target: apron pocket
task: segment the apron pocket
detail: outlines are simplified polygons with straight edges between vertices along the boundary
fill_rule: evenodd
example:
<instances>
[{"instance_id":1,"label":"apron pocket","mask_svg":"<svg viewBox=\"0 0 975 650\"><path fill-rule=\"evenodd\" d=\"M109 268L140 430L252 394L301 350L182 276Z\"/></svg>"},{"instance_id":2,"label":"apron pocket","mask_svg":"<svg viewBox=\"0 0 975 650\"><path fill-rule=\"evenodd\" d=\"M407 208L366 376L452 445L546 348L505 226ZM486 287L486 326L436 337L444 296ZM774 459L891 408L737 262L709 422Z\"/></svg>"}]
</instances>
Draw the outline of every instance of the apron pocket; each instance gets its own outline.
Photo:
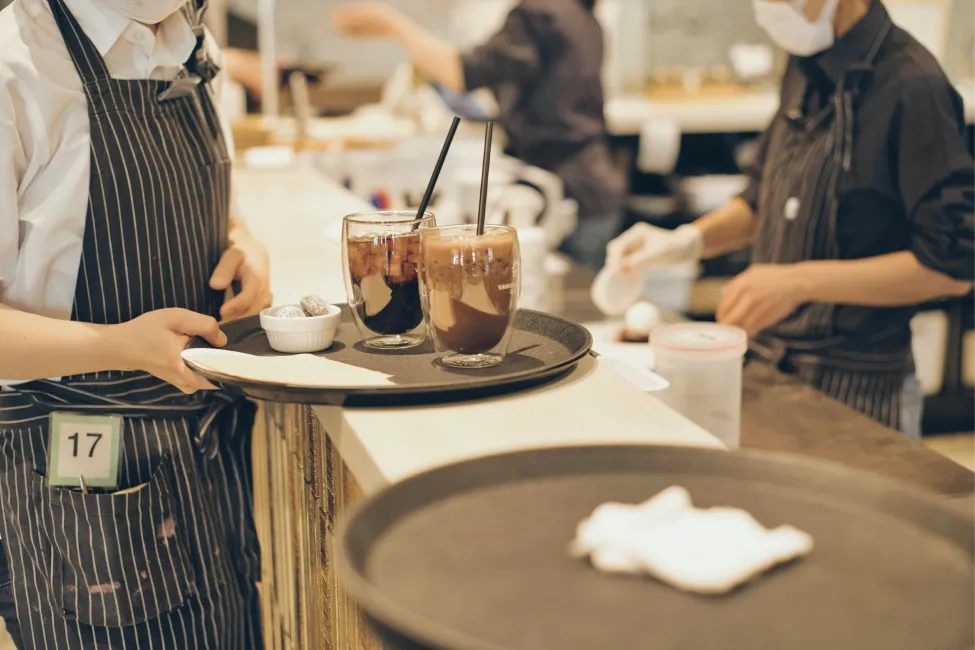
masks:
<instances>
[{"instance_id":1,"label":"apron pocket","mask_svg":"<svg viewBox=\"0 0 975 650\"><path fill-rule=\"evenodd\" d=\"M56 596L64 617L94 626L121 627L145 622L180 607L197 591L195 578L179 535L181 522L172 509L173 472L168 457L163 457L149 482L139 487L111 494L84 494L75 490L51 489L50 502L54 526L51 532L54 556L52 578Z\"/></svg>"}]
</instances>

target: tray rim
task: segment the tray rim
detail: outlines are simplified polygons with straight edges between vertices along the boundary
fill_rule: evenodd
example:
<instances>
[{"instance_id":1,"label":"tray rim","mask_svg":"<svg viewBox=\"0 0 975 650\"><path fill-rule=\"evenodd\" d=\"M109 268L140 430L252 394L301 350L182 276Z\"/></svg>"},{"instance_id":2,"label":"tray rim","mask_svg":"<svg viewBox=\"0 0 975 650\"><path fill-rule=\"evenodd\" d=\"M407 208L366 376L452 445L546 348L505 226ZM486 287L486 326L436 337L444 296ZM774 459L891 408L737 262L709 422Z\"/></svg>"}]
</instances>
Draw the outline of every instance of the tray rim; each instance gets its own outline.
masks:
<instances>
[{"instance_id":1,"label":"tray rim","mask_svg":"<svg viewBox=\"0 0 975 650\"><path fill-rule=\"evenodd\" d=\"M274 383L241 378L208 369L191 360L183 359L189 368L206 379L264 401L283 403L331 405L336 403L340 404L350 398L366 397L389 398L399 396L437 394L447 396L463 395L480 390L517 386L547 379L559 374L576 365L593 351L593 337L587 328L578 323L549 313L527 309L517 310L570 325L584 335L584 342L578 351L571 352L568 358L556 364L522 371L516 374L460 383L424 383L404 385L333 387L328 388ZM216 349L199 337L192 337L182 349ZM259 316L251 316L221 325L221 329L231 324L257 320ZM348 309L347 303L336 303L338 307Z\"/></svg>"},{"instance_id":2,"label":"tray rim","mask_svg":"<svg viewBox=\"0 0 975 650\"><path fill-rule=\"evenodd\" d=\"M485 464L503 462L506 458L524 456L553 456L563 453L583 453L595 450L604 451L675 454L690 457L741 458L746 463L820 473L824 478L829 477L868 488L876 493L874 500L892 496L899 500L914 500L916 505L926 506L970 528L975 524L975 514L969 516L941 501L938 494L880 474L848 467L834 462L788 453L749 449L729 450L647 444L575 444L562 446L525 449L488 455L436 467L389 485L363 500L345 520L337 537L338 547L336 568L342 576L346 591L366 617L395 634L428 647L456 650L509 650L513 649L477 639L416 614L384 595L351 560L350 539L357 525L362 525L362 518L397 491L407 489L445 474L464 473L465 468ZM900 516L885 511L884 516L898 518L957 545L956 541ZM465 493L468 488L463 491L452 490L444 494L440 498ZM843 504L831 492L821 498ZM376 535L376 539L403 518L397 518L395 522Z\"/></svg>"}]
</instances>

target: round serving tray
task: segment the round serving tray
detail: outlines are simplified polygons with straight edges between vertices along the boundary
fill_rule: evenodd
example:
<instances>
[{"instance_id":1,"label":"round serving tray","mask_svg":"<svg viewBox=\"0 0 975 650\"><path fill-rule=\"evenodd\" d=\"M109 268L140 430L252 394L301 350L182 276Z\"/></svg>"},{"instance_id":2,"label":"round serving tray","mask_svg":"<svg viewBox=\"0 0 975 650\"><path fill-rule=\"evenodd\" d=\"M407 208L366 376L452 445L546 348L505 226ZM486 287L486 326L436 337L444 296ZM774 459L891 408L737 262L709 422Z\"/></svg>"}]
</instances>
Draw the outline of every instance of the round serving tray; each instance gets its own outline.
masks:
<instances>
[{"instance_id":1,"label":"round serving tray","mask_svg":"<svg viewBox=\"0 0 975 650\"><path fill-rule=\"evenodd\" d=\"M571 370L592 348L592 337L584 327L558 317L530 310L518 310L508 355L498 367L475 370L456 370L434 363L438 357L429 339L420 347L399 351L377 351L364 347L347 305L342 305L343 319L331 348L315 355L346 364L379 372L389 376L389 383L381 386L331 385L305 385L298 375L289 383L261 381L221 373L188 359L187 364L196 372L228 391L241 393L257 399L276 402L351 406L411 404L486 396L510 391L547 380ZM257 316L226 323L222 328L229 341L224 349L259 356L284 356L271 348ZM187 345L187 349L210 348L209 343L195 337Z\"/></svg>"},{"instance_id":2,"label":"round serving tray","mask_svg":"<svg viewBox=\"0 0 975 650\"><path fill-rule=\"evenodd\" d=\"M393 648L456 650L738 650L959 650L973 647L975 607L973 568L973 519L936 498L890 480L819 461L778 454L645 446L599 446L533 450L484 458L439 468L400 482L369 499L351 519L341 537L340 570L348 590L383 639ZM776 569L722 597L690 595L649 578L604 575L567 552L578 523L605 501L640 503L672 484L686 487L698 507L727 505L745 508L767 527L792 524L812 534L816 545L810 556Z\"/></svg>"}]
</instances>

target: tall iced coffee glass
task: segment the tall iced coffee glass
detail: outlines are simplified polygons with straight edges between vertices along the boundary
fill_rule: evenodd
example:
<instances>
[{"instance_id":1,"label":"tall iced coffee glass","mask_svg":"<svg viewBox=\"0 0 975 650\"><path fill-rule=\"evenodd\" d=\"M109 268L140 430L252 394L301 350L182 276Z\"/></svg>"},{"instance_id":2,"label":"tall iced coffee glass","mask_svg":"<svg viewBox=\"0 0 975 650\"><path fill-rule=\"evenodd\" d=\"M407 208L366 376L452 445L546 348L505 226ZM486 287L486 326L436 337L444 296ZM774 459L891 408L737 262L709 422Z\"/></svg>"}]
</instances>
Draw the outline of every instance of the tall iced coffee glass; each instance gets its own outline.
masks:
<instances>
[{"instance_id":1,"label":"tall iced coffee glass","mask_svg":"<svg viewBox=\"0 0 975 650\"><path fill-rule=\"evenodd\" d=\"M403 349L417 346L425 340L422 309L419 290L419 277L420 235L423 230L435 226L434 216L429 212L417 220L415 212L401 211L381 211L348 215L343 219L343 264L347 297L355 323L363 338L363 345L376 349Z\"/></svg>"},{"instance_id":2,"label":"tall iced coffee glass","mask_svg":"<svg viewBox=\"0 0 975 650\"><path fill-rule=\"evenodd\" d=\"M520 249L515 229L504 226L486 226L483 234L478 237L475 225L425 229L421 236L421 296L427 328L443 365L455 368L472 369L493 367L501 363L507 351L512 336L520 289Z\"/></svg>"}]
</instances>

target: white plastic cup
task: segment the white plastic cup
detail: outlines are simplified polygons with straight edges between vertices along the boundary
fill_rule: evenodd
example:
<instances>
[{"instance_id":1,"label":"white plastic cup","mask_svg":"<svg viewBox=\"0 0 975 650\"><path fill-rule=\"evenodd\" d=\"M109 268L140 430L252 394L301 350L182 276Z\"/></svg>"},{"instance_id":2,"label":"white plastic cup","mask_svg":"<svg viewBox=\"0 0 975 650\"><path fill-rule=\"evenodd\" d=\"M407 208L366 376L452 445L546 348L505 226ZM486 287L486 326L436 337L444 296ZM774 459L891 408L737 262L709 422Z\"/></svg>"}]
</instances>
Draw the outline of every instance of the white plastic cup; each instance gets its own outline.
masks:
<instances>
[{"instance_id":1,"label":"white plastic cup","mask_svg":"<svg viewBox=\"0 0 975 650\"><path fill-rule=\"evenodd\" d=\"M694 285L700 273L700 265L696 260L672 265L659 266L647 268L643 273L641 293L642 298L662 308L677 312L686 313L691 310Z\"/></svg>"},{"instance_id":2,"label":"white plastic cup","mask_svg":"<svg viewBox=\"0 0 975 650\"><path fill-rule=\"evenodd\" d=\"M591 288L591 298L598 309L608 316L615 317L622 316L630 306L642 299L668 310L685 313L691 310L694 284L700 273L700 264L695 261L677 264L649 267L641 273L625 274L618 269L606 267L599 272Z\"/></svg>"},{"instance_id":3,"label":"white plastic cup","mask_svg":"<svg viewBox=\"0 0 975 650\"><path fill-rule=\"evenodd\" d=\"M521 251L522 285L519 306L528 309L544 311L546 307L546 261L548 253L544 232L539 228L518 228L517 232Z\"/></svg>"},{"instance_id":4,"label":"white plastic cup","mask_svg":"<svg viewBox=\"0 0 975 650\"><path fill-rule=\"evenodd\" d=\"M545 312L559 314L563 312L565 308L567 278L572 269L571 263L561 253L549 252L544 262L545 280Z\"/></svg>"},{"instance_id":5,"label":"white plastic cup","mask_svg":"<svg viewBox=\"0 0 975 650\"><path fill-rule=\"evenodd\" d=\"M643 277L637 273L625 274L615 268L607 266L602 269L595 278L590 290L591 299L598 309L607 316L616 317L624 315L627 309L640 299L644 286Z\"/></svg>"},{"instance_id":6,"label":"white plastic cup","mask_svg":"<svg viewBox=\"0 0 975 650\"><path fill-rule=\"evenodd\" d=\"M655 395L673 409L715 436L729 449L737 449L740 444L740 431L743 359L748 343L747 334L741 328L709 323L685 323L657 327L651 334L651 344L655 357L655 372L670 383L667 389Z\"/></svg>"}]
</instances>

